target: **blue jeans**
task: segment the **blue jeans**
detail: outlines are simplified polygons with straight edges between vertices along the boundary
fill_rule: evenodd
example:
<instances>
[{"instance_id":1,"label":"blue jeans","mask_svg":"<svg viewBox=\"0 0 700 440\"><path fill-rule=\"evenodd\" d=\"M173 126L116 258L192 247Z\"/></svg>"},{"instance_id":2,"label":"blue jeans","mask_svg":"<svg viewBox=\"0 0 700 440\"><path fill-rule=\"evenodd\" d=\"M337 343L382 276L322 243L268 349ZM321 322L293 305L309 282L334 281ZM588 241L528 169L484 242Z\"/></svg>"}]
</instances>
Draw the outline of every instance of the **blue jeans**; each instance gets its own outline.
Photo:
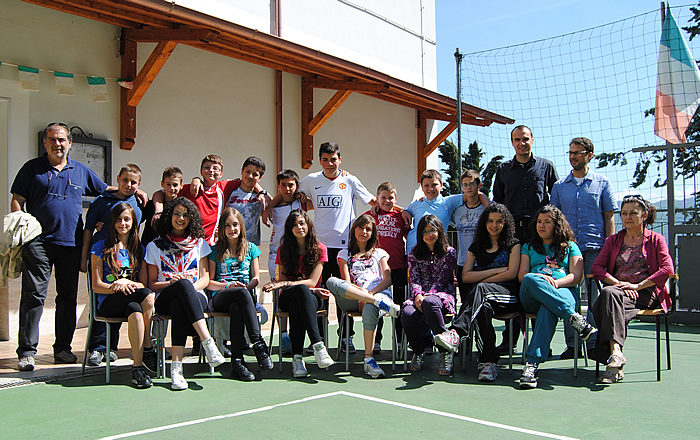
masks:
<instances>
[{"instance_id":1,"label":"blue jeans","mask_svg":"<svg viewBox=\"0 0 700 440\"><path fill-rule=\"evenodd\" d=\"M525 355L527 362L538 363L545 361L548 357L550 346L559 318L568 321L572 314L576 313L578 292L576 288L555 288L539 275L530 273L525 275L520 287L520 300L524 310L528 313L536 313L537 317L534 330Z\"/></svg>"}]
</instances>

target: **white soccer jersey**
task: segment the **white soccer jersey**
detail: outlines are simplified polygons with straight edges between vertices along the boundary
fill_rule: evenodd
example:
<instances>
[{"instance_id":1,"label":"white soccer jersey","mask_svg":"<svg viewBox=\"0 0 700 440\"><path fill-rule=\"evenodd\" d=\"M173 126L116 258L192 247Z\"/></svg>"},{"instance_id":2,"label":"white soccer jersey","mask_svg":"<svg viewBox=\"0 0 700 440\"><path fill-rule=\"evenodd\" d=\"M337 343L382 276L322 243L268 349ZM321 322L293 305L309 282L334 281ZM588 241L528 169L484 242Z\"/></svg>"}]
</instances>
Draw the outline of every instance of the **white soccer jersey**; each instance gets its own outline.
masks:
<instances>
[{"instance_id":1,"label":"white soccer jersey","mask_svg":"<svg viewBox=\"0 0 700 440\"><path fill-rule=\"evenodd\" d=\"M345 176L339 176L332 180L324 176L322 171L309 174L300 182L299 190L307 195L313 202L315 213L315 219L314 223L319 240L329 248L346 249L348 244L349 230L352 222L355 218L355 208L354 204L355 198L359 198L365 204L369 203L374 197L362 184L357 177L351 175Z\"/></svg>"}]
</instances>

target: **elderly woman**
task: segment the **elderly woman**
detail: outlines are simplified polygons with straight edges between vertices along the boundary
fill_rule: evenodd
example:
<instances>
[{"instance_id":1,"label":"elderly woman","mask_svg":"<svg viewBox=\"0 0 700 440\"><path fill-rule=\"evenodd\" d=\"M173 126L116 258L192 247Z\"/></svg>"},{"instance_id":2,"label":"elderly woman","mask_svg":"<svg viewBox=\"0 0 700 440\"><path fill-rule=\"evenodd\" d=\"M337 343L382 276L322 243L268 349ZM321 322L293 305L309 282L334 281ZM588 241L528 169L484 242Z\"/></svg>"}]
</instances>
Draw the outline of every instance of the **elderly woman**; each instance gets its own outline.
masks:
<instances>
[{"instance_id":1,"label":"elderly woman","mask_svg":"<svg viewBox=\"0 0 700 440\"><path fill-rule=\"evenodd\" d=\"M656 209L640 196L625 196L621 206L621 218L624 229L612 236L608 237L600 254L593 265L592 273L606 285L602 290L592 309L594 318L599 327L598 342L593 352L592 358L606 365L606 373L598 379L600 383L611 384L623 379L624 375L622 370L626 362L622 350L627 334L627 325L639 310L656 308L660 305L666 312L671 305L671 299L665 284L669 276L674 270L665 239L662 235L646 228L655 221Z\"/></svg>"}]
</instances>

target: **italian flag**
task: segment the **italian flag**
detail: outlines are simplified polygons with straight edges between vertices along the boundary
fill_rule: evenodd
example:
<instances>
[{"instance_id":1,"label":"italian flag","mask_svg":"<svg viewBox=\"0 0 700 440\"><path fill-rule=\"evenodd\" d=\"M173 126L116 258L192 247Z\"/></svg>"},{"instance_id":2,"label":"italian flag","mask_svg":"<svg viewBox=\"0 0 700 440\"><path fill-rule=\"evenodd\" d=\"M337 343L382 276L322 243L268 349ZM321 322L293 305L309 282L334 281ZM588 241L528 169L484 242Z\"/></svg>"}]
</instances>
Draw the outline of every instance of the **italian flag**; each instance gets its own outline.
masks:
<instances>
[{"instance_id":1,"label":"italian flag","mask_svg":"<svg viewBox=\"0 0 700 440\"><path fill-rule=\"evenodd\" d=\"M673 144L686 142L685 133L700 103L700 71L676 22L671 13L670 7L667 7L663 24L659 53L656 93L655 120L654 132L658 136Z\"/></svg>"}]
</instances>

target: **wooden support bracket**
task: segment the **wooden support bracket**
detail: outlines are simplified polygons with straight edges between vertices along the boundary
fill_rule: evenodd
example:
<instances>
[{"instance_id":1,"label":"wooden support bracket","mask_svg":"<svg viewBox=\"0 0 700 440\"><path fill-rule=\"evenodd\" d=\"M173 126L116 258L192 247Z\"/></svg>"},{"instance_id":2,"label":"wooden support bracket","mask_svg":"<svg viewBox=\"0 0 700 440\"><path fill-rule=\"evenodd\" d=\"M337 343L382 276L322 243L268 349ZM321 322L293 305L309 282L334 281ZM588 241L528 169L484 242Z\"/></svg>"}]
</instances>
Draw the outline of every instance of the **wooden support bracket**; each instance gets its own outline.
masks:
<instances>
[{"instance_id":1,"label":"wooden support bracket","mask_svg":"<svg viewBox=\"0 0 700 440\"><path fill-rule=\"evenodd\" d=\"M420 177L427 167L426 159L439 145L447 139L457 127L456 119L451 121L429 142L427 142L427 119L426 112L417 110L417 180L420 181Z\"/></svg>"},{"instance_id":2,"label":"wooden support bracket","mask_svg":"<svg viewBox=\"0 0 700 440\"><path fill-rule=\"evenodd\" d=\"M318 132L325 123L340 107L350 95L352 92L348 90L339 90L334 95L314 117L309 126L309 133L312 137Z\"/></svg>"},{"instance_id":3,"label":"wooden support bracket","mask_svg":"<svg viewBox=\"0 0 700 440\"><path fill-rule=\"evenodd\" d=\"M172 41L161 41L156 46L134 81L133 89L129 90L128 105L136 107L146 92L177 45L177 43Z\"/></svg>"}]
</instances>

